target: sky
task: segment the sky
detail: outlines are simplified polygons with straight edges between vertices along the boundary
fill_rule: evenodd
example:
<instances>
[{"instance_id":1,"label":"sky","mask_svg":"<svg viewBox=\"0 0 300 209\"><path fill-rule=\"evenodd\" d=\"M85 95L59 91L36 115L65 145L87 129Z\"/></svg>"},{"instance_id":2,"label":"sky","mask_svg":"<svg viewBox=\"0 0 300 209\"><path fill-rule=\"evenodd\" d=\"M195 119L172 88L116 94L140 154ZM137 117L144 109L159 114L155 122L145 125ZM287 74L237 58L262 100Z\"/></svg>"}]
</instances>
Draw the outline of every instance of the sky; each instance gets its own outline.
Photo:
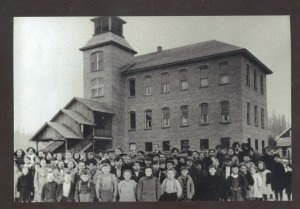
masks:
<instances>
[{"instance_id":1,"label":"sky","mask_svg":"<svg viewBox=\"0 0 300 209\"><path fill-rule=\"evenodd\" d=\"M14 17L14 126L15 130L23 130L27 133L35 133L45 122L49 120L74 97L83 97L83 54L79 50L93 35L93 23L89 20L94 17ZM290 31L290 16L188 16L148 17L144 16L138 17L120 17L127 22L123 28L124 37L139 55L156 51L157 46L162 46L163 50L214 39L230 44L246 48L274 72L267 77L267 106L269 116L274 111L278 114L284 114L290 121L291 115L291 54Z\"/></svg>"}]
</instances>

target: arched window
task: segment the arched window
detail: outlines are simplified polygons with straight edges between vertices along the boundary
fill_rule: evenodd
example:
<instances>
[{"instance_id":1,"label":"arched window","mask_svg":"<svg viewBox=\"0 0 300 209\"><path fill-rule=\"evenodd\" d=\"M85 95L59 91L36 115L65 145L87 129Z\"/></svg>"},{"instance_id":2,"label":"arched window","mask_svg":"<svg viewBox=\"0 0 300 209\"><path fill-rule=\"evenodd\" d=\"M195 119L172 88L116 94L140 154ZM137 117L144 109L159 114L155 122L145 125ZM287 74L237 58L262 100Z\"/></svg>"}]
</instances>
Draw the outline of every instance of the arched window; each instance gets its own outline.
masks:
<instances>
[{"instance_id":1,"label":"arched window","mask_svg":"<svg viewBox=\"0 0 300 209\"><path fill-rule=\"evenodd\" d=\"M95 52L92 54L91 55L91 71L96 71L103 70L103 52L99 51L100 52Z\"/></svg>"}]
</instances>

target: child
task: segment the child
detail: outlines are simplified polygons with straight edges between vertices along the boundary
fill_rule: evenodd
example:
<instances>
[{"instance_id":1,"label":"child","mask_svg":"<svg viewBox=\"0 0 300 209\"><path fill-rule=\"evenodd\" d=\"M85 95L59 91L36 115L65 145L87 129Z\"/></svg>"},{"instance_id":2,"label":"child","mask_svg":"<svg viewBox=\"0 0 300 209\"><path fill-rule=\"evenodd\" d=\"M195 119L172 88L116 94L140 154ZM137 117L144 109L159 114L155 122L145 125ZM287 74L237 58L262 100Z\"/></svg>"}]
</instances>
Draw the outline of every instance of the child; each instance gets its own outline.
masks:
<instances>
[{"instance_id":1,"label":"child","mask_svg":"<svg viewBox=\"0 0 300 209\"><path fill-rule=\"evenodd\" d=\"M191 177L191 176L188 175L189 170L188 167L184 166L182 167L181 168L181 176L179 176L177 180L178 180L180 184L183 191L179 198L181 200L192 200L193 197L195 193L195 189L193 181Z\"/></svg>"},{"instance_id":2,"label":"child","mask_svg":"<svg viewBox=\"0 0 300 209\"><path fill-rule=\"evenodd\" d=\"M242 163L240 165L240 174L245 176L246 180L246 187L245 200L250 200L250 190L252 187L254 183L254 182L253 178L248 169L246 165Z\"/></svg>"},{"instance_id":3,"label":"child","mask_svg":"<svg viewBox=\"0 0 300 209\"><path fill-rule=\"evenodd\" d=\"M97 161L96 159L92 159L88 161L87 162L88 170L90 171L91 177L91 181L96 185L99 175L101 174L100 170L97 169Z\"/></svg>"},{"instance_id":4,"label":"child","mask_svg":"<svg viewBox=\"0 0 300 209\"><path fill-rule=\"evenodd\" d=\"M81 173L80 178L81 179L77 182L75 192L74 198L76 202L93 202L95 198L95 187L92 181L90 181L90 174L88 170L83 170Z\"/></svg>"},{"instance_id":5,"label":"child","mask_svg":"<svg viewBox=\"0 0 300 209\"><path fill-rule=\"evenodd\" d=\"M207 177L207 188L206 199L210 201L218 201L220 200L223 187L223 180L221 176L215 174L217 170L214 165L212 165L208 167L208 171L209 173Z\"/></svg>"},{"instance_id":6,"label":"child","mask_svg":"<svg viewBox=\"0 0 300 209\"><path fill-rule=\"evenodd\" d=\"M154 177L152 167L146 167L145 170L145 176L140 179L137 186L137 199L139 202L148 201L158 201L161 195L162 190L158 178Z\"/></svg>"},{"instance_id":7,"label":"child","mask_svg":"<svg viewBox=\"0 0 300 209\"><path fill-rule=\"evenodd\" d=\"M47 182L43 185L42 189L41 198L42 202L57 202L57 197L58 185L54 180L54 176L53 172L49 172L47 175Z\"/></svg>"},{"instance_id":8,"label":"child","mask_svg":"<svg viewBox=\"0 0 300 209\"><path fill-rule=\"evenodd\" d=\"M176 173L175 169L171 169L167 171L167 178L163 181L162 186L162 190L163 194L160 199L162 201L176 201L182 194L182 188L179 182L175 177Z\"/></svg>"},{"instance_id":9,"label":"child","mask_svg":"<svg viewBox=\"0 0 300 209\"><path fill-rule=\"evenodd\" d=\"M64 182L58 186L57 197L57 201L60 202L74 202L75 186L75 185L72 181L72 177L71 173L66 173L64 176Z\"/></svg>"},{"instance_id":10,"label":"child","mask_svg":"<svg viewBox=\"0 0 300 209\"><path fill-rule=\"evenodd\" d=\"M32 182L32 179L30 175L29 176L29 171L28 167L23 167L22 170L22 174L23 175L19 176L17 183L17 191L19 194L19 202L31 202L31 194L32 194L34 190Z\"/></svg>"},{"instance_id":11,"label":"child","mask_svg":"<svg viewBox=\"0 0 300 209\"><path fill-rule=\"evenodd\" d=\"M207 189L206 188L207 184L206 179L207 181L207 175L208 175L205 169L203 169L203 165L201 161L196 161L194 165L195 167L195 173L194 171L193 175L189 175L191 176L195 187L195 191L194 200L202 201L205 200L205 194Z\"/></svg>"},{"instance_id":12,"label":"child","mask_svg":"<svg viewBox=\"0 0 300 209\"><path fill-rule=\"evenodd\" d=\"M287 164L286 167L286 184L285 189L288 199L288 201L291 201L292 187L292 166L291 164Z\"/></svg>"},{"instance_id":13,"label":"child","mask_svg":"<svg viewBox=\"0 0 300 209\"><path fill-rule=\"evenodd\" d=\"M139 180L143 175L144 177L144 172L141 171L141 167L140 162L136 161L133 163L132 169L133 169L131 180L132 178L137 184Z\"/></svg>"},{"instance_id":14,"label":"child","mask_svg":"<svg viewBox=\"0 0 300 209\"><path fill-rule=\"evenodd\" d=\"M257 173L256 172L257 169L255 165L253 164L252 164L249 169L251 175L252 175L254 183L250 190L250 200L262 200L262 190L261 192L262 182L263 184L261 176Z\"/></svg>"},{"instance_id":15,"label":"child","mask_svg":"<svg viewBox=\"0 0 300 209\"><path fill-rule=\"evenodd\" d=\"M232 164L232 174L227 178L226 183L227 192L230 199L230 201L243 201L245 196L246 190L246 180L244 175L239 174L239 170L238 165L234 164L233 166Z\"/></svg>"},{"instance_id":16,"label":"child","mask_svg":"<svg viewBox=\"0 0 300 209\"><path fill-rule=\"evenodd\" d=\"M62 175L57 167L56 166L53 170L54 176L54 180L58 185L59 183L59 185L63 183L64 179L63 180L63 175Z\"/></svg>"},{"instance_id":17,"label":"child","mask_svg":"<svg viewBox=\"0 0 300 209\"><path fill-rule=\"evenodd\" d=\"M118 189L117 190L118 183L117 179L115 175L110 173L111 167L108 163L104 163L101 168L102 174L99 175L98 180L96 186L96 194L99 201L100 202L115 202L116 200Z\"/></svg>"},{"instance_id":18,"label":"child","mask_svg":"<svg viewBox=\"0 0 300 209\"><path fill-rule=\"evenodd\" d=\"M78 164L78 173L77 171L74 175L74 182L76 186L77 182L81 179L80 178L82 171L84 171L86 168L86 166L84 162L82 161L81 160ZM70 175L73 175L71 171L71 170L67 172L72 174Z\"/></svg>"},{"instance_id":19,"label":"child","mask_svg":"<svg viewBox=\"0 0 300 209\"><path fill-rule=\"evenodd\" d=\"M41 197L42 189L44 185L47 181L47 175L49 171L49 169L47 167L46 161L43 157L40 162L40 168L37 169L34 176L34 182L35 194L34 196L35 202L41 202Z\"/></svg>"},{"instance_id":20,"label":"child","mask_svg":"<svg viewBox=\"0 0 300 209\"><path fill-rule=\"evenodd\" d=\"M263 200L266 201L268 200L268 196L270 195L271 191L271 172L267 169L266 168L265 163L262 161L258 161L257 165L258 167L258 175L259 173L261 177L263 182L261 188L263 196Z\"/></svg>"},{"instance_id":21,"label":"child","mask_svg":"<svg viewBox=\"0 0 300 209\"><path fill-rule=\"evenodd\" d=\"M274 162L271 170L272 176L272 187L275 193L275 200L278 201L280 197L280 200L282 200L283 194L283 190L285 186L285 175L286 175L284 166L283 165L280 161L279 154L274 154L273 159L274 157ZM279 198L278 197L279 194Z\"/></svg>"},{"instance_id":22,"label":"child","mask_svg":"<svg viewBox=\"0 0 300 209\"><path fill-rule=\"evenodd\" d=\"M137 183L133 180L131 179L132 173L132 171L127 169L128 170L124 170L123 174L124 180L123 180L118 184L119 200L121 202L136 202L136 187Z\"/></svg>"},{"instance_id":23,"label":"child","mask_svg":"<svg viewBox=\"0 0 300 209\"><path fill-rule=\"evenodd\" d=\"M114 174L116 175L114 176L116 176L118 180L122 180L123 179L122 174L123 161L121 157L122 156L118 156L114 158L115 166L111 169L111 173Z\"/></svg>"},{"instance_id":24,"label":"child","mask_svg":"<svg viewBox=\"0 0 300 209\"><path fill-rule=\"evenodd\" d=\"M19 177L23 174L22 173L19 168L19 167L16 162L15 160L14 163L14 194L15 202L18 202L19 200L19 192L17 190L17 185Z\"/></svg>"}]
</instances>

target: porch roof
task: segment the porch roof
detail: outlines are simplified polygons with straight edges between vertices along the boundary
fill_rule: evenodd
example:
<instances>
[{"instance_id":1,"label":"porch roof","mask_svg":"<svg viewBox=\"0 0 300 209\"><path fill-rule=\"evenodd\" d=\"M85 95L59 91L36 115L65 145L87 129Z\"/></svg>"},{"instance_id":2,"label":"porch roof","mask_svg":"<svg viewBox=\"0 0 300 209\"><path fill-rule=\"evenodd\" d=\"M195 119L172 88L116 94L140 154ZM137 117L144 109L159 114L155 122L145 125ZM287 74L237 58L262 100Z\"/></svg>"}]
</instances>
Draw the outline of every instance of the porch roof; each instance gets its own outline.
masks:
<instances>
[{"instance_id":1,"label":"porch roof","mask_svg":"<svg viewBox=\"0 0 300 209\"><path fill-rule=\"evenodd\" d=\"M64 113L79 123L82 124L95 126L96 124L93 123L87 119L79 113L75 111L64 109L62 109L63 114Z\"/></svg>"}]
</instances>

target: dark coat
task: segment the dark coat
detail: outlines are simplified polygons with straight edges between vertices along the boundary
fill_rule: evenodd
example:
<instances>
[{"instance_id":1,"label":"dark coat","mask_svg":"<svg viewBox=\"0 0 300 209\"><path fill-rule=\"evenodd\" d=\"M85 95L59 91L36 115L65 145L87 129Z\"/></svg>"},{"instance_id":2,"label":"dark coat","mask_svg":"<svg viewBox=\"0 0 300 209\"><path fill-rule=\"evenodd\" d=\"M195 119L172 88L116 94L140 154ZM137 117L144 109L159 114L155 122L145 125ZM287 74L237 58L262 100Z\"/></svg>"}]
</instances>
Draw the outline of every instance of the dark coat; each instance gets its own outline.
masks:
<instances>
[{"instance_id":1,"label":"dark coat","mask_svg":"<svg viewBox=\"0 0 300 209\"><path fill-rule=\"evenodd\" d=\"M137 176L133 170L132 174L131 179L135 181L137 184L139 180L139 179L144 176L144 172L140 171L139 172Z\"/></svg>"},{"instance_id":2,"label":"dark coat","mask_svg":"<svg viewBox=\"0 0 300 209\"><path fill-rule=\"evenodd\" d=\"M221 177L217 175L213 175L215 176L208 175L207 178L207 187L206 200L211 201L219 201L222 195L223 189L223 181L222 177Z\"/></svg>"},{"instance_id":3,"label":"dark coat","mask_svg":"<svg viewBox=\"0 0 300 209\"><path fill-rule=\"evenodd\" d=\"M33 183L30 175L29 174L25 176L23 175L22 175L18 178L17 185L17 190L20 194L19 201L22 202L30 202L31 200L31 194L34 190Z\"/></svg>"},{"instance_id":4,"label":"dark coat","mask_svg":"<svg viewBox=\"0 0 300 209\"><path fill-rule=\"evenodd\" d=\"M277 164L276 161L273 165L271 172L271 185L273 189L273 190L282 191L284 189L285 185L286 176L285 169L282 163L278 162Z\"/></svg>"},{"instance_id":5,"label":"dark coat","mask_svg":"<svg viewBox=\"0 0 300 209\"><path fill-rule=\"evenodd\" d=\"M285 187L286 191L287 194L292 192L292 171L288 171L287 173L286 171L286 183Z\"/></svg>"},{"instance_id":6,"label":"dark coat","mask_svg":"<svg viewBox=\"0 0 300 209\"><path fill-rule=\"evenodd\" d=\"M41 199L44 202L57 202L57 198L58 184L54 181L52 182L48 182L44 184L42 188Z\"/></svg>"},{"instance_id":7,"label":"dark coat","mask_svg":"<svg viewBox=\"0 0 300 209\"><path fill-rule=\"evenodd\" d=\"M66 200L66 202L74 202L75 189L76 185L75 183L71 183L71 186L69 195ZM63 197L63 184L59 184L57 192L57 201L60 202L62 201Z\"/></svg>"},{"instance_id":8,"label":"dark coat","mask_svg":"<svg viewBox=\"0 0 300 209\"><path fill-rule=\"evenodd\" d=\"M270 170L271 171L272 171L273 165L275 162L273 156L269 155L262 155L259 160L264 162L266 166L266 169ZM254 162L253 158L252 161L253 162Z\"/></svg>"},{"instance_id":9,"label":"dark coat","mask_svg":"<svg viewBox=\"0 0 300 209\"><path fill-rule=\"evenodd\" d=\"M246 179L244 175L238 174L238 178L239 186L238 186L240 189L242 193L242 195L245 199L246 193L246 189L247 183ZM231 194L233 182L233 178L234 179L231 175L227 178L226 183L226 188L227 196L229 197Z\"/></svg>"}]
</instances>

